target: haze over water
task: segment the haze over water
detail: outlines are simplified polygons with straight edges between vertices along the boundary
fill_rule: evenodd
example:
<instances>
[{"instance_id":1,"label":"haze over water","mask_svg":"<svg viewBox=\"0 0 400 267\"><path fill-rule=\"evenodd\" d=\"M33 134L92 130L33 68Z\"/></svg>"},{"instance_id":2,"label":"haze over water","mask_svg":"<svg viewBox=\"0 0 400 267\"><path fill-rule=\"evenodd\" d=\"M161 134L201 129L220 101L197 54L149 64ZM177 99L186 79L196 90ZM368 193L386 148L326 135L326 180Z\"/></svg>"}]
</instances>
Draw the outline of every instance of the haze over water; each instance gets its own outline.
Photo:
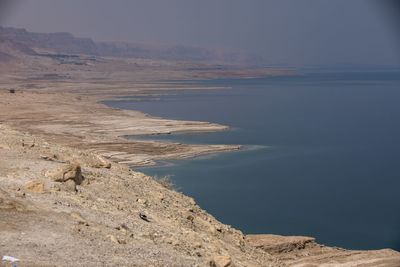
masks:
<instances>
[{"instance_id":1,"label":"haze over water","mask_svg":"<svg viewBox=\"0 0 400 267\"><path fill-rule=\"evenodd\" d=\"M174 92L156 98L142 96L141 101L108 101L109 105L120 108L140 110L153 115L169 118L208 121L231 126L231 131L206 134L193 134L151 137L182 142L226 144L240 144L252 149L190 160L178 161L174 164L139 169L149 175L172 175L172 179L182 192L194 197L200 206L225 223L230 224L246 233L260 233L315 236L320 243L352 249L372 249L389 247L400 250L400 139L400 72L333 72L308 74L297 77L282 77L242 80L215 80L201 83L205 84L230 87L231 89Z\"/></svg>"}]
</instances>

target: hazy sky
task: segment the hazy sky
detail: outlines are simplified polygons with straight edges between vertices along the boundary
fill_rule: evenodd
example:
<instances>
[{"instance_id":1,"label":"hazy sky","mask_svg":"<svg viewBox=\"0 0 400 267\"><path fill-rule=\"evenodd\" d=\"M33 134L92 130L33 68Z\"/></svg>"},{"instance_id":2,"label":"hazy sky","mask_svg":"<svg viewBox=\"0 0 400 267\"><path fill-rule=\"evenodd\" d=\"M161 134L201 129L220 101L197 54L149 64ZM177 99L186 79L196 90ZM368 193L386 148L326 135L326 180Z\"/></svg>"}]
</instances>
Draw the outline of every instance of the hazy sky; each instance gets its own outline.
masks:
<instances>
[{"instance_id":1,"label":"hazy sky","mask_svg":"<svg viewBox=\"0 0 400 267\"><path fill-rule=\"evenodd\" d=\"M341 63L376 64L400 64L400 37L395 16L400 14L392 13L376 3L389 2L385 0L7 0L0 0L4 2L0 6L0 23L4 25L22 27L32 31L46 32L63 31L71 32L78 36L91 37L97 40L112 40L190 45L216 47L228 47L247 50L263 56L271 63L296 64L332 64Z\"/></svg>"}]
</instances>

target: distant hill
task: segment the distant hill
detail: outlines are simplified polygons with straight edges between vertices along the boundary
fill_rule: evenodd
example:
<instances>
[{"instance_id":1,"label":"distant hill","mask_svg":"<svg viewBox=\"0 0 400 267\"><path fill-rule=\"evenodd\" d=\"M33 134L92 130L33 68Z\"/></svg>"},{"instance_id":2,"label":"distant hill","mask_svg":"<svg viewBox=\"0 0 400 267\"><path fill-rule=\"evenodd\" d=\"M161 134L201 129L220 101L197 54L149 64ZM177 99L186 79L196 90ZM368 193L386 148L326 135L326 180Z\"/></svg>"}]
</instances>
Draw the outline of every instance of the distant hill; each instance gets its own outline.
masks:
<instances>
[{"instance_id":1,"label":"distant hill","mask_svg":"<svg viewBox=\"0 0 400 267\"><path fill-rule=\"evenodd\" d=\"M214 49L177 45L154 45L123 42L96 42L89 38L80 38L68 33L34 33L27 30L0 26L0 52L8 54L4 49L4 45L9 47L6 49L17 51L23 54L32 55L38 52L47 52L67 54L79 54L97 56L152 59L186 61L193 61L253 65L259 64L263 63L263 59L259 57L242 52L225 49ZM8 57L6 55L2 55L0 59Z\"/></svg>"},{"instance_id":2,"label":"distant hill","mask_svg":"<svg viewBox=\"0 0 400 267\"><path fill-rule=\"evenodd\" d=\"M63 53L80 54L97 55L97 47L95 43L91 39L87 38L78 38L69 33L35 33L29 32L24 29L21 29L0 27L0 40L7 40L15 44L19 44L24 45L32 49L46 49L51 50L54 52Z\"/></svg>"},{"instance_id":3,"label":"distant hill","mask_svg":"<svg viewBox=\"0 0 400 267\"><path fill-rule=\"evenodd\" d=\"M225 49L213 49L180 45L155 45L132 43L104 42L97 43L98 53L103 56L129 57L138 58L172 60L204 61L208 61L228 63L247 64L256 64L262 62L261 58L241 52Z\"/></svg>"},{"instance_id":4,"label":"distant hill","mask_svg":"<svg viewBox=\"0 0 400 267\"><path fill-rule=\"evenodd\" d=\"M36 55L36 53L34 50L22 43L15 42L10 39L8 39L0 38L0 63L9 63L15 61L15 60L24 56L29 56Z\"/></svg>"}]
</instances>

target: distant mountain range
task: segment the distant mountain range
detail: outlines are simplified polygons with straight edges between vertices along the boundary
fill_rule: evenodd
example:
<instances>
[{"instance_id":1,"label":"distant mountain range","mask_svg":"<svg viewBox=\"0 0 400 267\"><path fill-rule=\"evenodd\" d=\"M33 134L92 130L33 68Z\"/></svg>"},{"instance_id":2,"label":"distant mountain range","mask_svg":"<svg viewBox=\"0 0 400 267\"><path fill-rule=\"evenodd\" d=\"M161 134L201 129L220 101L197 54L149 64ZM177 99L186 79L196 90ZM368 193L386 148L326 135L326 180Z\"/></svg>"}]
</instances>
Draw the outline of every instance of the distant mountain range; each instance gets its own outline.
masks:
<instances>
[{"instance_id":1,"label":"distant mountain range","mask_svg":"<svg viewBox=\"0 0 400 267\"><path fill-rule=\"evenodd\" d=\"M208 62L219 63L245 65L256 65L261 64L265 61L260 57L241 52L225 49L214 49L177 45L156 45L121 42L96 42L89 38L80 38L68 33L38 33L30 32L24 29L20 29L0 26L0 61L8 61L15 57L23 55L32 55L44 53L49 53L73 55L84 55L108 57L140 58L147 59Z\"/></svg>"}]
</instances>

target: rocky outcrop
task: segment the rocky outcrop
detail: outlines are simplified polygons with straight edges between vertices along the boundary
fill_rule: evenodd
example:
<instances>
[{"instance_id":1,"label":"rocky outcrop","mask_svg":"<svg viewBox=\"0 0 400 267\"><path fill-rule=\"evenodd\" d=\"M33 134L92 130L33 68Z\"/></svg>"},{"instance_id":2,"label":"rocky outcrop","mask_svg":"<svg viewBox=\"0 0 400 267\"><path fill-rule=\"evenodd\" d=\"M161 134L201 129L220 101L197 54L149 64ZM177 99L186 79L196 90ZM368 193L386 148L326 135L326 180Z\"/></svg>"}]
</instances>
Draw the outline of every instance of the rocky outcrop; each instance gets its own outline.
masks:
<instances>
[{"instance_id":1,"label":"rocky outcrop","mask_svg":"<svg viewBox=\"0 0 400 267\"><path fill-rule=\"evenodd\" d=\"M369 267L396 267L400 266L400 253L393 250L387 249L368 251L353 251L337 248L327 247L316 243L315 238L299 236L284 236L263 234L265 235L247 235L246 239L248 243L256 248L261 249L278 258L289 266L297 267L306 266L314 267L319 266L330 266L353 267L358 266Z\"/></svg>"},{"instance_id":2,"label":"rocky outcrop","mask_svg":"<svg viewBox=\"0 0 400 267\"><path fill-rule=\"evenodd\" d=\"M265 234L259 235L247 235L246 239L251 245L255 247L263 250L271 254L287 253L295 251L304 249L308 246L315 246L315 238L310 237L298 236L288 236L286 237L278 235Z\"/></svg>"},{"instance_id":3,"label":"rocky outcrop","mask_svg":"<svg viewBox=\"0 0 400 267\"><path fill-rule=\"evenodd\" d=\"M67 182L68 180L72 180L76 183L75 184L79 185L83 182L83 177L81 172L81 168L79 164L70 164L63 166L54 170L48 171L45 176L52 179L56 182Z\"/></svg>"},{"instance_id":4,"label":"rocky outcrop","mask_svg":"<svg viewBox=\"0 0 400 267\"><path fill-rule=\"evenodd\" d=\"M58 188L70 191L77 191L76 186L81 184L83 182L84 178L81 171L81 167L80 165L75 163L76 164L69 164L58 168L54 170L47 171L46 173L46 177L51 178L54 182L58 182L63 183L61 187Z\"/></svg>"},{"instance_id":5,"label":"rocky outcrop","mask_svg":"<svg viewBox=\"0 0 400 267\"><path fill-rule=\"evenodd\" d=\"M231 257L227 256L215 256L211 262L210 261L210 266L213 267L234 267L234 263L233 265Z\"/></svg>"}]
</instances>

